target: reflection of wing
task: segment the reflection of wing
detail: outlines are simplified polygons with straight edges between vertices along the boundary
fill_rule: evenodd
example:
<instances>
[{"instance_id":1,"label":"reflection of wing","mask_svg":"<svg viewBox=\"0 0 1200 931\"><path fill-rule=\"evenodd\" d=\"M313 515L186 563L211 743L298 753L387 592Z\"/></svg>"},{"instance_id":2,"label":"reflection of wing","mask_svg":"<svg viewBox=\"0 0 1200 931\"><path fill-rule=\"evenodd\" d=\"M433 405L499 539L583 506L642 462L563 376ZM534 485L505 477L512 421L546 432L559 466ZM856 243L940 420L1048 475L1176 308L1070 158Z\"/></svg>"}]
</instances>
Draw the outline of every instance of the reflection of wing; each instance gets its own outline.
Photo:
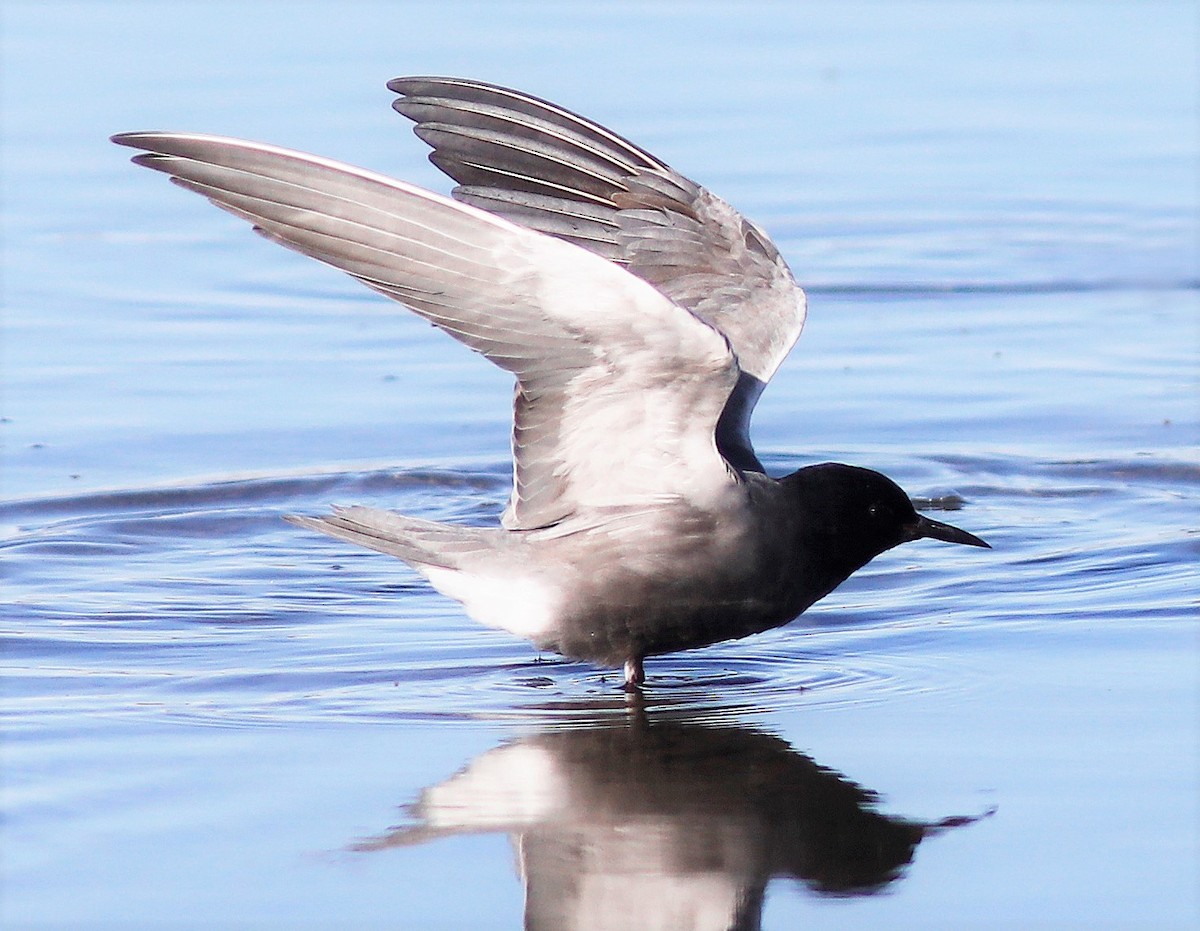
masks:
<instances>
[{"instance_id":1,"label":"reflection of wing","mask_svg":"<svg viewBox=\"0 0 1200 931\"><path fill-rule=\"evenodd\" d=\"M511 834L526 892L526 927L551 928L758 928L767 882L777 875L799 879L816 892L840 895L873 893L899 878L923 838L978 818L953 818L930 824L884 815L875 810L877 795L800 753L778 737L745 729L660 720L650 723L636 718L551 730L489 750L444 782L426 789L409 809L411 823L352 846L362 852L416 844L460 833L503 832Z\"/></svg>"},{"instance_id":2,"label":"reflection of wing","mask_svg":"<svg viewBox=\"0 0 1200 931\"><path fill-rule=\"evenodd\" d=\"M726 335L745 374L722 429L721 449L734 464L756 464L746 432L753 404L800 334L805 319L805 298L768 235L727 204L643 150L602 127L546 101L493 85L451 78L413 77L393 79L387 86L401 96L393 106L416 124L415 132L434 149L430 160L458 182L455 198L573 243L622 265Z\"/></svg>"},{"instance_id":3,"label":"reflection of wing","mask_svg":"<svg viewBox=\"0 0 1200 931\"><path fill-rule=\"evenodd\" d=\"M594 783L572 767L572 761L555 751L562 747L534 740L508 744L485 753L453 777L422 792L420 800L409 809L414 823L352 846L355 851L366 852L416 844L456 834L495 832L511 833L526 894L526 927L585 931L623 931L629 927L650 928L726 929L742 927L738 915L761 906L761 883L753 875L756 858L734 831L709 832L704 823L653 811L622 815L624 786L611 798L597 797ZM680 852L702 846L706 851L692 862Z\"/></svg>"},{"instance_id":4,"label":"reflection of wing","mask_svg":"<svg viewBox=\"0 0 1200 931\"><path fill-rule=\"evenodd\" d=\"M268 238L342 270L403 304L518 377L514 430L514 492L503 523L512 530L547 526L582 508L650 503L669 496L705 498L732 480L713 442L717 421L738 378L738 368L722 335L639 279L610 262L487 213L373 173L301 153L221 137L167 133L131 133L113 137L117 143L147 150L134 161L171 175L175 181L250 222Z\"/></svg>"},{"instance_id":5,"label":"reflection of wing","mask_svg":"<svg viewBox=\"0 0 1200 931\"><path fill-rule=\"evenodd\" d=\"M524 834L516 843L519 870L526 887L525 928L570 931L625 931L629 928L698 931L747 931L759 928L764 876L755 875L758 864L741 857L747 849L729 849L724 836L698 836L679 825L648 819L643 822L615 824L585 832L543 831Z\"/></svg>"}]
</instances>

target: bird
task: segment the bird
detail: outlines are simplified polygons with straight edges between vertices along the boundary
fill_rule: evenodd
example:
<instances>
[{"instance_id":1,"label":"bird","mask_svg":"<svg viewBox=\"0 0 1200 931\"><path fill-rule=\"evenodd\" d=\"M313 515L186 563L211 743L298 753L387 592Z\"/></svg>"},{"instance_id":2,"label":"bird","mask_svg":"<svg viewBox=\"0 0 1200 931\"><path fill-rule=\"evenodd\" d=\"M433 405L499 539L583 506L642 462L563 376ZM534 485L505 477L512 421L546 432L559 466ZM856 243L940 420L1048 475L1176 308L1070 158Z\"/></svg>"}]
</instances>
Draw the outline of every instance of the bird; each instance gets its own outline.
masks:
<instances>
[{"instance_id":1,"label":"bird","mask_svg":"<svg viewBox=\"0 0 1200 931\"><path fill-rule=\"evenodd\" d=\"M351 843L347 850L364 855L469 834L508 833L524 891L526 928L589 929L761 929L764 900L788 879L821 896L872 896L894 886L906 873L923 841L989 817L996 809L927 822L883 813L879 794L796 749L776 735L743 725L701 722L648 711L633 695L628 715L600 717L583 727L548 726L492 747L405 805L401 824Z\"/></svg>"},{"instance_id":2,"label":"bird","mask_svg":"<svg viewBox=\"0 0 1200 931\"><path fill-rule=\"evenodd\" d=\"M779 478L769 475L750 444L749 425L756 402L799 336L807 314L807 297L767 233L726 202L621 135L547 100L484 81L414 75L389 81L395 111L412 121L434 164L457 183L449 197L351 165L262 143L187 132L127 132L111 141L141 151L131 159L249 222L265 238L341 270L402 305L514 376L513 487L498 527L461 526L363 506L337 507L325 516L288 516L294 524L399 558L476 620L570 659L622 670L626 690L643 687L646 659L761 633L793 620L873 559L896 545L925 538L983 548L990 545L967 531L920 514L898 484L875 470L834 462L811 464Z\"/></svg>"}]
</instances>

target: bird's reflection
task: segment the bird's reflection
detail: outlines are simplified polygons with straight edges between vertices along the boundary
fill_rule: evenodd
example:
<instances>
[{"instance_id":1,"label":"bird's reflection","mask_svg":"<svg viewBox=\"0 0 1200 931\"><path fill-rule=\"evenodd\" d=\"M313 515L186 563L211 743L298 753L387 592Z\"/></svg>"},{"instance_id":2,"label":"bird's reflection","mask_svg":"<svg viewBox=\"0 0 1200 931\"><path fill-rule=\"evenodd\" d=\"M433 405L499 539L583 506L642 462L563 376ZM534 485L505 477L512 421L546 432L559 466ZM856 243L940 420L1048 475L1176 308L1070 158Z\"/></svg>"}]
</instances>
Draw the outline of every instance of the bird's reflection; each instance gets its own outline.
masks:
<instances>
[{"instance_id":1,"label":"bird's reflection","mask_svg":"<svg viewBox=\"0 0 1200 931\"><path fill-rule=\"evenodd\" d=\"M425 790L408 810L411 823L353 845L362 852L417 844L454 834L500 832L511 834L525 891L526 929L663 929L758 929L767 885L773 877L793 878L818 894L848 896L873 893L898 879L924 837L977 819L956 817L928 824L876 812L878 796L768 734L741 726L691 723L634 711L629 716L574 729L552 729L502 745L478 757L452 778Z\"/></svg>"}]
</instances>

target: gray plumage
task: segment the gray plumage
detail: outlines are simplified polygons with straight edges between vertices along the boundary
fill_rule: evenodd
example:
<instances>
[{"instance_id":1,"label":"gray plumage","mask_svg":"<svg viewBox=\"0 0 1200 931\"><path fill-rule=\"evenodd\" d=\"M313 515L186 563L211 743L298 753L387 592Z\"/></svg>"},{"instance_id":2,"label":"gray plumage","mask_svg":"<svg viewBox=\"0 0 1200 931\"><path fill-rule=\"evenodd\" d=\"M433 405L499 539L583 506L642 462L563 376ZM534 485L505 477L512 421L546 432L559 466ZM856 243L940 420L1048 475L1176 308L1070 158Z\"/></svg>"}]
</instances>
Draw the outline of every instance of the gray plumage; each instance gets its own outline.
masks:
<instances>
[{"instance_id":1,"label":"gray plumage","mask_svg":"<svg viewBox=\"0 0 1200 931\"><path fill-rule=\"evenodd\" d=\"M717 437L723 455L738 467L763 471L749 442L749 420L757 399L798 338L805 319L806 299L768 235L726 203L640 148L592 122L543 100L483 83L458 79L413 77L394 79L387 87L402 95L392 106L416 123L415 133L434 148L429 159L459 183L452 193L455 199L580 246L625 267L728 337L742 375Z\"/></svg>"},{"instance_id":2,"label":"gray plumage","mask_svg":"<svg viewBox=\"0 0 1200 931\"><path fill-rule=\"evenodd\" d=\"M749 442L748 424L756 400L802 330L805 298L768 236L722 201L630 142L551 103L493 85L448 78L401 78L390 83L398 111L416 122L416 133L433 147L430 159L458 182L453 200L362 169L264 144L189 133L125 133L112 140L144 151L133 159L249 222L267 238L339 269L406 306L515 376L513 492L498 529L456 527L365 508L340 509L328 518L295 518L295 523L397 556L480 619L570 656L626 667L627 680L640 682L642 658L764 630L793 618L881 550L919 536L986 545L968 534L916 515L903 492L882 475L847 466L809 467L779 482L765 476Z\"/></svg>"}]
</instances>

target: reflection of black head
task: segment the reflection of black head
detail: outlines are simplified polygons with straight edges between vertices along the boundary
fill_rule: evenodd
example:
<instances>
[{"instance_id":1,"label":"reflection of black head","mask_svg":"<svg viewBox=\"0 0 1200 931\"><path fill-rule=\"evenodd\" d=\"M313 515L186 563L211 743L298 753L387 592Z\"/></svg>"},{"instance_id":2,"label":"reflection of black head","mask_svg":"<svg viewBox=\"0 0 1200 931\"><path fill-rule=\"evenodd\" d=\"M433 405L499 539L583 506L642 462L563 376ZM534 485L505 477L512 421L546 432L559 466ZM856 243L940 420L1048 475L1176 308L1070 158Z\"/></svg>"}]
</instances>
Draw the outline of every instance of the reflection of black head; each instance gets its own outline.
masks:
<instances>
[{"instance_id":1,"label":"reflection of black head","mask_svg":"<svg viewBox=\"0 0 1200 931\"><path fill-rule=\"evenodd\" d=\"M773 876L790 876L821 893L848 894L873 892L897 878L925 834L925 825L877 813L878 796L791 748L784 740L760 732L729 726L714 727L676 722L656 722L547 734L537 739L550 747L594 804L627 820L665 816L688 824L693 843L680 852L680 866L702 868L724 859L712 844L728 844L734 835L756 849L740 851L756 864L764 882Z\"/></svg>"},{"instance_id":2,"label":"reflection of black head","mask_svg":"<svg viewBox=\"0 0 1200 931\"><path fill-rule=\"evenodd\" d=\"M687 894L710 895L706 908L733 928L757 929L767 883L774 877L794 878L821 895L871 894L898 878L929 830L973 819L929 825L875 812L877 796L793 749L780 738L740 727L703 725L638 713L577 730L551 730L490 750L446 782L426 789L411 810L415 823L354 846L361 851L411 844L457 833L505 832L517 843L526 891L526 927L596 927L589 910L618 909L618 914L666 912Z\"/></svg>"},{"instance_id":3,"label":"reflection of black head","mask_svg":"<svg viewBox=\"0 0 1200 931\"><path fill-rule=\"evenodd\" d=\"M884 815L872 809L878 797L843 777L797 754L792 786L776 784L772 801L761 806L765 814L777 805L778 810L766 820L776 828L770 841L775 875L787 875L802 881L813 890L825 894L849 895L875 892L897 878L912 859L915 849L927 833L924 824Z\"/></svg>"}]
</instances>

